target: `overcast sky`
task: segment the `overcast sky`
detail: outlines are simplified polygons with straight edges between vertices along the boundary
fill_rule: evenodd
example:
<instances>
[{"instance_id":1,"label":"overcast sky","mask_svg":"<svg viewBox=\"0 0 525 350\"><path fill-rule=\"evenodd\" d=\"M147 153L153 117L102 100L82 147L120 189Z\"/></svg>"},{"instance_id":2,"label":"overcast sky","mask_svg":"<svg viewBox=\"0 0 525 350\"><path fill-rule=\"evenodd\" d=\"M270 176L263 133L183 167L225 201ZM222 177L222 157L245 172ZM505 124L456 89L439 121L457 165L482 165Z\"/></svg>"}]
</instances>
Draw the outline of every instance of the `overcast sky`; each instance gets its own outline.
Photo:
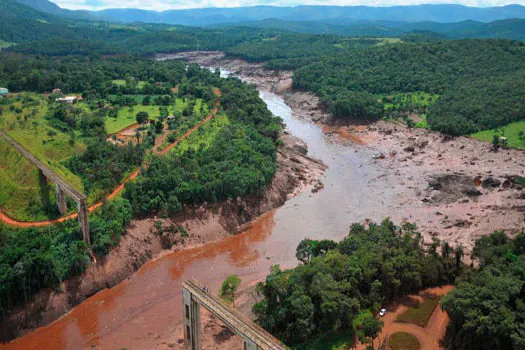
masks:
<instances>
[{"instance_id":1,"label":"overcast sky","mask_svg":"<svg viewBox=\"0 0 525 350\"><path fill-rule=\"evenodd\" d=\"M431 1L427 0L51 0L63 8L74 9L83 9L96 10L110 8L137 8L160 11L164 10L173 9L213 7L233 7L263 5L290 6L295 6L300 4L317 5L335 5L348 6L357 5L380 6L407 5L414 5L428 3L432 3L436 4L441 3L452 3L481 7L506 5L511 3L525 5L525 0L435 0Z\"/></svg>"}]
</instances>

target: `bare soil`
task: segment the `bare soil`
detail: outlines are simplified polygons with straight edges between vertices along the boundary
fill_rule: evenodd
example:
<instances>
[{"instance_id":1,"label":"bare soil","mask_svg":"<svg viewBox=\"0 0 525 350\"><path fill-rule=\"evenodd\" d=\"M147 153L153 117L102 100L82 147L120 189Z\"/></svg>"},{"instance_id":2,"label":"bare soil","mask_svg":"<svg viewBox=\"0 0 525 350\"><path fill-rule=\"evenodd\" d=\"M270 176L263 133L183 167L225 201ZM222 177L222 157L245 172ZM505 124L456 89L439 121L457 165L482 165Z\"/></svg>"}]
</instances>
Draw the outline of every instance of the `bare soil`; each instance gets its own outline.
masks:
<instances>
[{"instance_id":1,"label":"bare soil","mask_svg":"<svg viewBox=\"0 0 525 350\"><path fill-rule=\"evenodd\" d=\"M175 55L165 55L159 58L177 58L189 60L209 67L221 66L261 89L278 93L293 110L296 115L321 124L326 135L343 144L369 147L375 151L374 160L380 163L386 170L385 174L369 181L395 183L391 190L398 194L399 204L404 209L391 215L394 220L415 222L427 241L434 237L446 240L453 246L462 245L467 253L465 259L469 261L469 254L477 238L497 230L504 230L510 237L525 230L525 192L522 187L508 185L511 178L525 175L525 151L514 149L504 149L494 152L490 144L468 137L450 137L425 129L411 129L391 122L381 121L366 125L350 119L335 119L321 108L317 97L312 93L293 89L291 81L293 71L271 71L264 68L262 64L254 64L236 59L228 59L224 54L216 52L187 52Z\"/></svg>"}]
</instances>

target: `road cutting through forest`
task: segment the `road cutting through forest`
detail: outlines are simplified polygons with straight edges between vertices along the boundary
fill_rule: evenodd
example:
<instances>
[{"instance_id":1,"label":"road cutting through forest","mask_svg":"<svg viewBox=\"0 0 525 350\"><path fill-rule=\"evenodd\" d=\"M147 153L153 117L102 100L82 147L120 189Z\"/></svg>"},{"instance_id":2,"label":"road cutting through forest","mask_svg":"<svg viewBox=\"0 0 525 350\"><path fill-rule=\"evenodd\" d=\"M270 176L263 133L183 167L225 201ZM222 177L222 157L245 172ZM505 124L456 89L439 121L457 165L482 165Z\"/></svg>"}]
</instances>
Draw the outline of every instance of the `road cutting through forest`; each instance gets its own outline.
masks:
<instances>
[{"instance_id":1,"label":"road cutting through forest","mask_svg":"<svg viewBox=\"0 0 525 350\"><path fill-rule=\"evenodd\" d=\"M59 223L74 219L78 216L78 213L74 213L51 220L26 222L17 220L11 217L0 207L0 221L5 224L16 227L24 228L35 227L41 227ZM170 144L166 147L160 150L155 147L153 153L159 155L165 155L182 141L192 135L195 131L215 117L220 105L221 92L218 88L214 88L213 91L217 98L214 108L210 114L204 119L198 123L181 136L174 142ZM124 190L125 183L135 179L139 174L142 167L147 167L148 162L146 162L136 169L122 181L120 185L115 188L110 194L105 197L106 200L111 200ZM88 207L90 213L102 206L103 202L102 200ZM125 130L129 128L129 127L122 129Z\"/></svg>"}]
</instances>

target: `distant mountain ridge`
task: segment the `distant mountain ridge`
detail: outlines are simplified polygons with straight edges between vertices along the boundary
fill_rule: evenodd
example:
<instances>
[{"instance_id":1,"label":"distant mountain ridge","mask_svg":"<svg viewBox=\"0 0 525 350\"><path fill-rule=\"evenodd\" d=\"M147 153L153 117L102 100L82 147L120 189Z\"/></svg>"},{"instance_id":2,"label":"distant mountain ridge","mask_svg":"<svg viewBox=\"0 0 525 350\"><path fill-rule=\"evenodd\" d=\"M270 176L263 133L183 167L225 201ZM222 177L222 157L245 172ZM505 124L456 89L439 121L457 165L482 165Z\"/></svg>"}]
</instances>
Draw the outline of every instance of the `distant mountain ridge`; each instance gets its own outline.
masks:
<instances>
[{"instance_id":1,"label":"distant mountain ridge","mask_svg":"<svg viewBox=\"0 0 525 350\"><path fill-rule=\"evenodd\" d=\"M382 7L354 6L345 7L335 6L308 6L286 7L264 6L229 8L210 8L179 10L171 10L159 12L134 9L110 9L90 13L96 16L103 16L112 20L123 22L144 22L204 26L230 22L230 23L261 20L273 18L288 21L329 21L335 24L349 24L356 21L373 21L430 22L447 23L471 20L481 22L486 22L514 18L525 18L525 7L520 5L511 5L499 7L480 8L457 5L420 5L416 6L404 6Z\"/></svg>"},{"instance_id":2,"label":"distant mountain ridge","mask_svg":"<svg viewBox=\"0 0 525 350\"><path fill-rule=\"evenodd\" d=\"M313 22L301 22L285 21L277 19L266 19L266 20L220 24L213 26L218 28L222 27L239 26L266 29L276 29L311 34L332 34L346 36L378 36L382 37L391 36L401 36L413 32L433 32L442 36L442 38L456 39L479 38L501 38L525 41L525 19L508 19L495 21L488 23L479 22L470 20L453 23L421 22L414 23L389 21L363 21L352 24L332 24L325 21Z\"/></svg>"},{"instance_id":3,"label":"distant mountain ridge","mask_svg":"<svg viewBox=\"0 0 525 350\"><path fill-rule=\"evenodd\" d=\"M201 8L177 10L155 11L129 8L125 9L110 9L98 11L74 11L61 8L48 0L16 0L19 2L32 7L41 11L71 18L92 19L106 20L127 23L137 22L175 24L191 26L205 26L229 23L257 21L269 19L278 19L284 21L328 21L332 24L351 25L364 21L430 22L448 23L465 21L469 20L486 23L501 20L515 18L525 19L525 6L519 5L512 5L482 8L459 5L420 5L381 7L359 6L316 6L304 5L293 7L261 6L226 8Z\"/></svg>"}]
</instances>

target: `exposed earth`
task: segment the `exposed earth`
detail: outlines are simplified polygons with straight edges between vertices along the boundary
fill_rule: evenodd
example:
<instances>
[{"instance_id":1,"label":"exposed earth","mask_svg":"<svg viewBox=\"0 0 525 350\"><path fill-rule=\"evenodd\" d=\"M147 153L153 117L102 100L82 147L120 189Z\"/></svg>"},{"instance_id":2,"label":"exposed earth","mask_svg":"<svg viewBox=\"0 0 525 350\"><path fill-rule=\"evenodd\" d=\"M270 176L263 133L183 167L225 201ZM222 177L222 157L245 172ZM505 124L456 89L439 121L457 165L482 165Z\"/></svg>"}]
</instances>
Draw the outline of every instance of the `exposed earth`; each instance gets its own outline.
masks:
<instances>
[{"instance_id":1,"label":"exposed earth","mask_svg":"<svg viewBox=\"0 0 525 350\"><path fill-rule=\"evenodd\" d=\"M426 129L410 129L402 125L381 121L368 125L360 125L351 120L334 119L319 106L319 99L311 93L292 89L292 71L269 71L261 64L252 64L241 60L225 58L224 54L215 52L187 52L174 55L165 55L160 57L181 58L209 67L220 67L229 71L234 76L242 76L243 80L256 85L258 89L271 91L281 95L296 115L321 124L326 135L344 144L362 145L375 151L374 160L384 167L384 173L367 181L376 184L387 182L398 195L396 199L401 210L390 214L394 219L415 222L429 242L432 236L448 241L453 246L462 245L466 252L470 252L476 239L495 230L501 229L511 236L525 230L525 193L523 187L512 183L512 179L517 176L525 176L525 151L514 149L504 149L494 152L491 144L467 137L452 138Z\"/></svg>"}]
</instances>

